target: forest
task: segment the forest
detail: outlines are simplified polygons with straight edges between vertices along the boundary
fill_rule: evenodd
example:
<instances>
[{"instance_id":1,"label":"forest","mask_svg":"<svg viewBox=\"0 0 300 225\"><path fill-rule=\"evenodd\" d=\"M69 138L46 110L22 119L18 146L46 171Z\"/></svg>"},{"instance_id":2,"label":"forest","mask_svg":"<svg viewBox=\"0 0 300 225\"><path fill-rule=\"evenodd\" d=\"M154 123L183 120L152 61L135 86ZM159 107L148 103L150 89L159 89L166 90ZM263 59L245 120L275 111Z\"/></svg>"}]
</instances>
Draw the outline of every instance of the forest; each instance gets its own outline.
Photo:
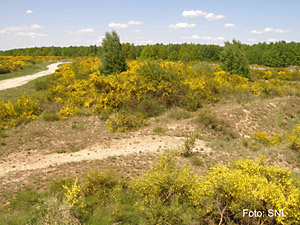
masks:
<instances>
[{"instance_id":1,"label":"forest","mask_svg":"<svg viewBox=\"0 0 300 225\"><path fill-rule=\"evenodd\" d=\"M160 59L174 61L184 61L182 62L198 61L219 62L221 53L224 47L216 45L188 44L187 43L181 44L166 44L144 45L136 45L128 43L122 43L122 48L124 52L126 59ZM284 41L267 43L265 42L252 45L242 44L240 42L234 41L239 44L247 59L250 64L254 64L272 67L284 67L292 65L300 65L300 43L292 42L288 43ZM100 46L92 45L88 46L52 47L40 47L19 49L15 49L4 51L0 51L0 56L66 56L70 57L87 56L100 56L103 48Z\"/></svg>"}]
</instances>

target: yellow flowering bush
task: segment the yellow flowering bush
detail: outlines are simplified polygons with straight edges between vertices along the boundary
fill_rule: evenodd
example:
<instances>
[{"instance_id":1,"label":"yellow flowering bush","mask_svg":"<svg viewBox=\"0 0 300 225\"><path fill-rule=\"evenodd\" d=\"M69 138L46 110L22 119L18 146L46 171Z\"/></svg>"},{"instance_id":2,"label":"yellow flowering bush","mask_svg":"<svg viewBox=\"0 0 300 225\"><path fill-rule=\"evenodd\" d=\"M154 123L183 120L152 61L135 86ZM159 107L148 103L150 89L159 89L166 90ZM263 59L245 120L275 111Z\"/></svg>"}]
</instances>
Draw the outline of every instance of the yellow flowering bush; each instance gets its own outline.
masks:
<instances>
[{"instance_id":1,"label":"yellow flowering bush","mask_svg":"<svg viewBox=\"0 0 300 225\"><path fill-rule=\"evenodd\" d=\"M186 166L179 168L176 165L176 157L179 153L172 151L168 151L161 155L159 163L152 168L149 172L131 182L131 188L137 196L139 200L136 205L141 212L145 215L149 224L180 224L184 223L183 214L186 208L195 209L201 204L201 184L198 177Z\"/></svg>"},{"instance_id":2,"label":"yellow flowering bush","mask_svg":"<svg viewBox=\"0 0 300 225\"><path fill-rule=\"evenodd\" d=\"M266 165L264 158L256 160L245 159L231 162L228 167L219 165L213 168L203 177L197 176L186 166L180 167L176 166L176 154L168 152L161 156L160 162L147 173L140 177L133 180L130 186L138 198L137 207L146 217L150 224L170 224L174 223L174 218L168 215L173 212L176 216L176 220L183 222L185 217L189 217L189 223L206 220L212 224L219 223L229 224L233 222L239 224L260 224L264 221L267 224L294 224L300 221L300 191L295 185L289 170ZM259 210L265 212L265 217L255 217L243 216L243 209L250 211ZM268 210L282 210L287 217L267 217ZM181 214L177 214L180 210Z\"/></svg>"},{"instance_id":3,"label":"yellow flowering bush","mask_svg":"<svg viewBox=\"0 0 300 225\"><path fill-rule=\"evenodd\" d=\"M300 126L297 126L288 136L290 147L295 150L298 150L300 153Z\"/></svg>"},{"instance_id":4,"label":"yellow flowering bush","mask_svg":"<svg viewBox=\"0 0 300 225\"><path fill-rule=\"evenodd\" d=\"M206 179L202 185L203 194L208 200L208 215L214 217L215 213L217 209L221 210L225 223L230 221L230 214L240 224L261 224L263 221L267 224L294 224L300 222L300 191L293 183L291 176L291 171L277 167L266 166L264 159L256 160L243 159L231 163L229 168L222 166L218 166L214 168L206 175ZM243 209L247 209L250 211L259 210L265 212L265 217L256 217L243 216ZM276 210L282 210L287 217L267 217L267 213L269 209ZM214 199L218 201L218 208L215 201L209 201L209 199Z\"/></svg>"},{"instance_id":5,"label":"yellow flowering bush","mask_svg":"<svg viewBox=\"0 0 300 225\"><path fill-rule=\"evenodd\" d=\"M17 99L15 103L8 101L6 104L4 101L0 101L0 129L4 129L5 130L9 128L10 127L14 127L18 125L23 122L28 122L36 119L37 115L40 113L41 109L39 105L39 101L35 98L33 97L29 97L29 96L25 94L18 98Z\"/></svg>"},{"instance_id":6,"label":"yellow flowering bush","mask_svg":"<svg viewBox=\"0 0 300 225\"><path fill-rule=\"evenodd\" d=\"M270 136L265 132L254 132L252 135L254 138L263 144L269 146L276 146L281 143L283 139L283 135L278 133L274 133L274 134Z\"/></svg>"}]
</instances>

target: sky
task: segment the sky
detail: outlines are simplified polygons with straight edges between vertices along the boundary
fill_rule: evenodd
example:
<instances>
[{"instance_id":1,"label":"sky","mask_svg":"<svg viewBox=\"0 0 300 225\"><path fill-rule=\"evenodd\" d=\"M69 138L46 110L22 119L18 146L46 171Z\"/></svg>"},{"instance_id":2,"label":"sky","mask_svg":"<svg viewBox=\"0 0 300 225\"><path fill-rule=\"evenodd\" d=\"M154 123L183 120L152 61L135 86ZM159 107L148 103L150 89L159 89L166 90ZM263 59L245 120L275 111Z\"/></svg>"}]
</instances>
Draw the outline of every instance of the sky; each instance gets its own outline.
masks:
<instances>
[{"instance_id":1,"label":"sky","mask_svg":"<svg viewBox=\"0 0 300 225\"><path fill-rule=\"evenodd\" d=\"M122 42L129 42L137 45L161 43L194 43L223 45L225 41L238 40L243 43L252 44L260 42L274 42L282 40L300 42L300 0L205 0L122 0L50 0L0 0L0 50L19 48L47 46L63 46L100 45L105 33L114 30L118 33Z\"/></svg>"}]
</instances>

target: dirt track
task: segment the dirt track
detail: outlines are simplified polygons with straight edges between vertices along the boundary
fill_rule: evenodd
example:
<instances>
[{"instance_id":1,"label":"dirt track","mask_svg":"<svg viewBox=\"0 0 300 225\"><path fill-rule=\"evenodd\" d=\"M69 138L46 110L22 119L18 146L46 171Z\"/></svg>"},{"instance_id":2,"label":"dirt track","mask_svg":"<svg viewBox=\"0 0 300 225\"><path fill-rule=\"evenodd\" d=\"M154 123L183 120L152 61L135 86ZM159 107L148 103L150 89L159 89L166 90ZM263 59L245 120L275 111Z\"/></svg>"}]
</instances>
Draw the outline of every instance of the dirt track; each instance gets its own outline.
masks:
<instances>
[{"instance_id":1,"label":"dirt track","mask_svg":"<svg viewBox=\"0 0 300 225\"><path fill-rule=\"evenodd\" d=\"M142 135L136 135L129 138L116 140L111 141L109 144L99 144L74 153L66 153L60 154L56 153L50 154L44 154L39 151L33 152L29 155L24 152L10 154L4 159L0 159L0 177L4 176L10 172L31 170L34 169L44 169L50 166L57 166L65 163L85 161L88 160L93 160L104 159L110 156L117 156L143 152L156 152L164 148L175 148L183 144L184 138L182 137L173 137L161 135L152 135L148 136ZM208 151L211 149L205 146L205 142L197 139L196 145L197 149L204 148Z\"/></svg>"},{"instance_id":2,"label":"dirt track","mask_svg":"<svg viewBox=\"0 0 300 225\"><path fill-rule=\"evenodd\" d=\"M16 87L21 86L33 80L43 76L49 75L55 72L55 70L59 67L57 66L63 63L61 62L56 62L58 63L51 64L47 66L48 68L48 70L39 72L34 74L25 76L8 79L1 81L0 82L0 90L3 90Z\"/></svg>"}]
</instances>

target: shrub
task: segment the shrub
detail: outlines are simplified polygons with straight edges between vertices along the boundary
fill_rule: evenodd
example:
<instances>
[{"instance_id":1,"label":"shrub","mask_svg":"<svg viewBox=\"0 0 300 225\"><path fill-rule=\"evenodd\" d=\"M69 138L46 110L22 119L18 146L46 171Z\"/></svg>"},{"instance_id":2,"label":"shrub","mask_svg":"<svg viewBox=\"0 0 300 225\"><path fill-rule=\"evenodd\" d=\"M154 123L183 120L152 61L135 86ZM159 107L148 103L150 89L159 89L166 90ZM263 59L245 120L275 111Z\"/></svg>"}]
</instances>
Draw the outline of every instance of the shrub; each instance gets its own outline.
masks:
<instances>
[{"instance_id":1,"label":"shrub","mask_svg":"<svg viewBox=\"0 0 300 225\"><path fill-rule=\"evenodd\" d=\"M118 131L121 132L125 132L137 129L149 125L149 122L142 117L144 116L138 115L133 115L125 113L117 113L116 115L112 116L106 121L106 125L108 129L112 132Z\"/></svg>"},{"instance_id":2,"label":"shrub","mask_svg":"<svg viewBox=\"0 0 300 225\"><path fill-rule=\"evenodd\" d=\"M223 119L219 119L216 115L215 113L214 113L210 110L206 109L202 109L199 113L197 119L197 121L199 125L203 125L208 128L212 129L217 132L227 137L228 138L235 138L239 137L239 135L237 131L229 124L229 122Z\"/></svg>"},{"instance_id":3,"label":"shrub","mask_svg":"<svg viewBox=\"0 0 300 225\"><path fill-rule=\"evenodd\" d=\"M263 144L269 146L277 146L282 141L282 137L283 138L281 134L275 133L273 135L269 136L268 135L266 132L254 132L252 135L254 138Z\"/></svg>"},{"instance_id":4,"label":"shrub","mask_svg":"<svg viewBox=\"0 0 300 225\"><path fill-rule=\"evenodd\" d=\"M13 103L9 101L10 102L5 103L2 101L0 101L0 129L6 130L10 127L14 127L22 123L26 123L30 121L35 120L37 116L40 112L41 110L38 99L29 96L25 94L16 99L16 102Z\"/></svg>"},{"instance_id":5,"label":"shrub","mask_svg":"<svg viewBox=\"0 0 300 225\"><path fill-rule=\"evenodd\" d=\"M299 150L300 152L300 126L297 126L288 136L290 148L294 149L295 150Z\"/></svg>"},{"instance_id":6,"label":"shrub","mask_svg":"<svg viewBox=\"0 0 300 225\"><path fill-rule=\"evenodd\" d=\"M56 121L60 120L60 117L56 114L58 113L52 112L44 112L42 116L43 119L48 122L52 121Z\"/></svg>"},{"instance_id":7,"label":"shrub","mask_svg":"<svg viewBox=\"0 0 300 225\"><path fill-rule=\"evenodd\" d=\"M50 84L49 80L41 81L42 80L37 80L36 82L35 80L34 86L36 91L45 90L49 89L50 85Z\"/></svg>"},{"instance_id":8,"label":"shrub","mask_svg":"<svg viewBox=\"0 0 300 225\"><path fill-rule=\"evenodd\" d=\"M299 222L300 214L300 190L296 188L291 177L291 171L277 167L266 166L264 159L258 160L243 159L230 163L230 167L220 166L215 167L207 175L202 187L203 193L206 197L207 217L211 217L216 223L220 223L220 217L224 224L229 224L233 221L238 224L294 224ZM258 210L266 212L270 209L282 210L287 217L267 217L267 214L263 217L255 217L243 216L243 209L247 209L250 211Z\"/></svg>"},{"instance_id":9,"label":"shrub","mask_svg":"<svg viewBox=\"0 0 300 225\"><path fill-rule=\"evenodd\" d=\"M145 118L157 116L165 110L165 106L161 104L157 101L149 96L145 96L145 97L141 99L141 101L137 104L136 109L137 112L142 114Z\"/></svg>"},{"instance_id":10,"label":"shrub","mask_svg":"<svg viewBox=\"0 0 300 225\"><path fill-rule=\"evenodd\" d=\"M204 62L200 62L193 65L192 69L197 72L200 72L206 74L212 74L214 72L214 68L213 65L210 64L210 63L203 61Z\"/></svg>"},{"instance_id":11,"label":"shrub","mask_svg":"<svg viewBox=\"0 0 300 225\"><path fill-rule=\"evenodd\" d=\"M182 224L187 214L186 211L190 206L191 209L199 204L200 183L196 175L193 174L187 166L178 169L175 164L177 153L168 150L164 155L161 156L159 163L152 168L149 173L147 173L131 182L131 187L139 199L138 203L139 209L144 215L146 217L149 224Z\"/></svg>"},{"instance_id":12,"label":"shrub","mask_svg":"<svg viewBox=\"0 0 300 225\"><path fill-rule=\"evenodd\" d=\"M181 148L181 154L185 157L187 157L191 155L192 153L193 148L194 148L196 137L193 135L188 137L187 138L184 143L184 144Z\"/></svg>"},{"instance_id":13,"label":"shrub","mask_svg":"<svg viewBox=\"0 0 300 225\"><path fill-rule=\"evenodd\" d=\"M164 128L160 126L156 126L153 130L154 133L159 133L157 134L161 133L165 133L166 132Z\"/></svg>"},{"instance_id":14,"label":"shrub","mask_svg":"<svg viewBox=\"0 0 300 225\"><path fill-rule=\"evenodd\" d=\"M169 110L168 117L174 119L179 120L183 119L187 119L191 117L191 112L189 112L183 109L176 107L177 108L173 108Z\"/></svg>"},{"instance_id":15,"label":"shrub","mask_svg":"<svg viewBox=\"0 0 300 225\"><path fill-rule=\"evenodd\" d=\"M73 179L69 177L64 177L66 178L63 178L55 180L52 181L50 187L50 192L54 194L60 198L62 198L65 192L65 190L64 186L70 188L74 182L74 179Z\"/></svg>"},{"instance_id":16,"label":"shrub","mask_svg":"<svg viewBox=\"0 0 300 225\"><path fill-rule=\"evenodd\" d=\"M103 172L99 172L95 170L95 171L91 172L86 176L85 177L82 186L82 190L83 194L85 197L89 196L96 195L102 199L108 196L113 188L115 188L120 182L120 180L116 173L112 170L107 170Z\"/></svg>"}]
</instances>

